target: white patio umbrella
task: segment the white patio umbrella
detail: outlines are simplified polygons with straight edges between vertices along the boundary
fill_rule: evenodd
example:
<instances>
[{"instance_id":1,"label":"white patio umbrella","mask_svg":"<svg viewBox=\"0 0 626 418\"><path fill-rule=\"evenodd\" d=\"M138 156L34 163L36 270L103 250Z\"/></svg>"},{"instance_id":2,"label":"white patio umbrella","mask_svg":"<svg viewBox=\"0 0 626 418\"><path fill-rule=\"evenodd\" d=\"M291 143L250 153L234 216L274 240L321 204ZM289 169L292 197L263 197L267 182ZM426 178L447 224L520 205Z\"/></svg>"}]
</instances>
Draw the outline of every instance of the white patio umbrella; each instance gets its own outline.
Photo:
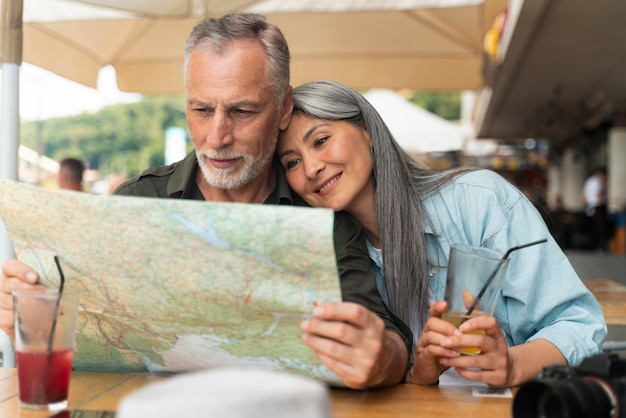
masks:
<instances>
[{"instance_id":1,"label":"white patio umbrella","mask_svg":"<svg viewBox=\"0 0 626 418\"><path fill-rule=\"evenodd\" d=\"M386 89L371 89L363 95L378 112L387 125L401 147L408 152L418 154L432 152L440 152L462 150L466 135L462 127L446 120L414 104L393 91Z\"/></svg>"},{"instance_id":2,"label":"white patio umbrella","mask_svg":"<svg viewBox=\"0 0 626 418\"><path fill-rule=\"evenodd\" d=\"M227 11L242 10L263 13L283 30L292 51L292 81L295 85L314 79L331 79L343 82L355 88L412 88L422 90L450 90L475 89L482 86L483 36L495 14L506 6L506 0L262 0L214 1L150 0L24 0L24 60L87 86L95 87L99 69L109 64L115 68L120 90L146 94L182 91L182 58L184 41L195 23L205 14L220 15Z\"/></svg>"},{"instance_id":3,"label":"white patio umbrella","mask_svg":"<svg viewBox=\"0 0 626 418\"><path fill-rule=\"evenodd\" d=\"M265 14L282 29L289 42L292 53L292 80L295 85L315 79L332 79L359 89L376 88L430 90L458 90L482 88L483 37L495 14L506 7L506 2L499 0L424 0L387 1L383 0L353 1L330 0L304 1L298 5L288 1L273 0L257 2L251 9Z\"/></svg>"}]
</instances>

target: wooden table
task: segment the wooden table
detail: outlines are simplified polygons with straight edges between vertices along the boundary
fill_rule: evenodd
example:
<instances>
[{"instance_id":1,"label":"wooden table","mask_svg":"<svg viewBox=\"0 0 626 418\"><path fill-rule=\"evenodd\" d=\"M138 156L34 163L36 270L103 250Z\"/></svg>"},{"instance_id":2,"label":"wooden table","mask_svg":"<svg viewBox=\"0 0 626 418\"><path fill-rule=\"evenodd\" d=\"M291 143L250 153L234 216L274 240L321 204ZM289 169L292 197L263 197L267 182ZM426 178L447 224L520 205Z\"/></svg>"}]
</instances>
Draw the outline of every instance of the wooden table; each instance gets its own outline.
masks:
<instances>
[{"instance_id":1,"label":"wooden table","mask_svg":"<svg viewBox=\"0 0 626 418\"><path fill-rule=\"evenodd\" d=\"M583 282L590 291L591 291L598 301L604 314L607 325L626 325L626 286L614 281L606 279L584 279Z\"/></svg>"},{"instance_id":2,"label":"wooden table","mask_svg":"<svg viewBox=\"0 0 626 418\"><path fill-rule=\"evenodd\" d=\"M381 418L424 417L451 418L496 417L500 418L512 416L511 407L513 398L473 397L470 387L427 387L412 385L398 385L391 388L362 391L343 389L331 389L330 393L334 418ZM76 409L101 410L116 410L121 398L149 383L168 378L148 375L74 372L71 380L69 406ZM0 418L43 418L52 415L46 412L33 412L19 409L16 369L0 368Z\"/></svg>"},{"instance_id":3,"label":"wooden table","mask_svg":"<svg viewBox=\"0 0 626 418\"><path fill-rule=\"evenodd\" d=\"M412 385L398 385L391 388L366 391L356 391L344 389L331 389L330 394L334 418L374 418L435 417L439 418L512 417L512 398L474 397L469 387L427 387ZM149 383L158 381L167 377L149 375L73 372L70 390L70 408L93 410L116 410L121 399L125 396ZM608 325L626 325L626 287L611 280L597 279L585 279L584 283L592 292L599 301ZM19 409L16 368L0 368L0 418L43 418L52 415L45 412L32 412Z\"/></svg>"}]
</instances>

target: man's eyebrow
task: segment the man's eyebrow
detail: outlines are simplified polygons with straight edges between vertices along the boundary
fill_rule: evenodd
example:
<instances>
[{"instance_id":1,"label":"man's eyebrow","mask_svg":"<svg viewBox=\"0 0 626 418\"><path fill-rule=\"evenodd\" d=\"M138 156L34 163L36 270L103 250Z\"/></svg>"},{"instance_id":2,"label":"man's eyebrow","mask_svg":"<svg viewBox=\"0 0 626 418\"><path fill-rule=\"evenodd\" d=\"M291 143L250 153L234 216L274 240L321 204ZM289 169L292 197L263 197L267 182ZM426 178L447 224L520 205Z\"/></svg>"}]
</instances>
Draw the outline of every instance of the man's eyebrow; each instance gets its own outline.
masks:
<instances>
[{"instance_id":1,"label":"man's eyebrow","mask_svg":"<svg viewBox=\"0 0 626 418\"><path fill-rule=\"evenodd\" d=\"M258 102L259 101L247 100L242 100L240 101L232 102L227 105L227 108L251 108L256 109L262 107L262 103Z\"/></svg>"},{"instance_id":2,"label":"man's eyebrow","mask_svg":"<svg viewBox=\"0 0 626 418\"><path fill-rule=\"evenodd\" d=\"M205 105L207 104L203 101L198 99L188 99L187 102L187 104L192 105Z\"/></svg>"},{"instance_id":3,"label":"man's eyebrow","mask_svg":"<svg viewBox=\"0 0 626 418\"><path fill-rule=\"evenodd\" d=\"M250 100L243 100L241 101L234 102L226 104L226 108L230 109L241 108L241 107L248 108L257 109L263 106L262 104L256 101ZM211 107L215 106L206 101L199 99L190 99L186 101L190 105L206 106Z\"/></svg>"}]
</instances>

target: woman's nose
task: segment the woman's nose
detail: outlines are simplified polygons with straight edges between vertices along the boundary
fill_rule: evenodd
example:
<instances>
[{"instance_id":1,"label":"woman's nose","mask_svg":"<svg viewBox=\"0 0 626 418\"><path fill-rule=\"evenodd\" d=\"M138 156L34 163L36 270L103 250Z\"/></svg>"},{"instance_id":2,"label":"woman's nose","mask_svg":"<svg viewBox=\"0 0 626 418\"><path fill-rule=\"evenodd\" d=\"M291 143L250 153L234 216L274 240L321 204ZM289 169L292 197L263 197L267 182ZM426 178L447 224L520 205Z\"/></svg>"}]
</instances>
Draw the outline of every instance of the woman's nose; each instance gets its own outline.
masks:
<instances>
[{"instance_id":1,"label":"woman's nose","mask_svg":"<svg viewBox=\"0 0 626 418\"><path fill-rule=\"evenodd\" d=\"M317 178L323 170L325 166L325 164L321 161L316 159L312 159L307 163L305 163L305 170L307 177L312 178Z\"/></svg>"}]
</instances>

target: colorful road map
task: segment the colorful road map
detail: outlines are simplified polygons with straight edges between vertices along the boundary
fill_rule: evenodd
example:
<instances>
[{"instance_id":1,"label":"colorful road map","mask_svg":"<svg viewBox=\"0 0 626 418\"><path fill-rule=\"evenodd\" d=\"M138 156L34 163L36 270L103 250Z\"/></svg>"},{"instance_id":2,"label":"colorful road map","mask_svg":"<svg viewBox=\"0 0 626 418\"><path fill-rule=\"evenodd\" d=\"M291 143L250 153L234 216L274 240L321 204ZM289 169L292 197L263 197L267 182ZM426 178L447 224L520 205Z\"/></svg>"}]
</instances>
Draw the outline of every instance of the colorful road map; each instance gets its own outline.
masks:
<instances>
[{"instance_id":1,"label":"colorful road map","mask_svg":"<svg viewBox=\"0 0 626 418\"><path fill-rule=\"evenodd\" d=\"M317 304L341 300L333 239L333 214L331 210L296 207L97 195L59 190L52 191L8 180L0 180L0 216L10 236L18 258L39 272L43 284L57 288L61 279L53 259L58 254L65 278L65 288L81 290L81 306L74 369L119 372L177 373L224 365L252 366L307 375L341 387L340 379L319 362L310 348L301 342L300 323Z\"/></svg>"}]
</instances>

